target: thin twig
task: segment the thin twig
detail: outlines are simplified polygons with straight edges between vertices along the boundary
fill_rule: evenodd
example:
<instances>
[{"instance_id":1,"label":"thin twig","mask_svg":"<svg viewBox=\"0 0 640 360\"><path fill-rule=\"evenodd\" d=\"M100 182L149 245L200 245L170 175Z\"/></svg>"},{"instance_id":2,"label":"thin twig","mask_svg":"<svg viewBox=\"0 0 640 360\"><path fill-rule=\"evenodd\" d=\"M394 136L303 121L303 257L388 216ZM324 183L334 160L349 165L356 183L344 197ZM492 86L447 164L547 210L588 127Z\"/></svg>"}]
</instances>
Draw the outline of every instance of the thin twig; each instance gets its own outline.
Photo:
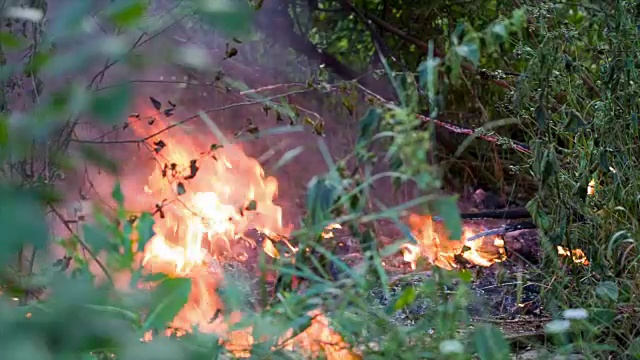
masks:
<instances>
[{"instance_id":1,"label":"thin twig","mask_svg":"<svg viewBox=\"0 0 640 360\"><path fill-rule=\"evenodd\" d=\"M97 264L101 269L112 285L114 283L113 279L109 272L105 266L100 260L97 256L90 248L73 230L67 222L63 215L51 204L47 204L52 211L61 221L66 228L71 234L78 242L81 246L91 257Z\"/></svg>"},{"instance_id":2,"label":"thin twig","mask_svg":"<svg viewBox=\"0 0 640 360\"><path fill-rule=\"evenodd\" d=\"M472 317L473 321L490 323L499 324L504 324L527 323L536 323L547 322L553 320L553 319L549 317L539 318L533 318L511 319L495 319L479 317Z\"/></svg>"},{"instance_id":3,"label":"thin twig","mask_svg":"<svg viewBox=\"0 0 640 360\"><path fill-rule=\"evenodd\" d=\"M309 87L308 84L287 83L267 86L251 90L247 90L239 93L241 95L256 93L283 87L299 86L305 86L305 88L276 95L260 99L244 101L211 109L204 111L208 113L225 110L241 106L256 105L266 101L276 100L289 95L299 94L315 90L322 91L332 91L338 88L338 85L328 84L321 86L317 86ZM520 152L529 154L531 151L527 145L508 139L493 135L486 134L478 135L474 129L470 129L422 115L416 114L419 119L424 122L432 122L438 126L459 134L472 135L487 141L495 143L507 140L508 146ZM70 140L77 143L102 144L142 143L170 129L199 118L197 114L178 122L173 124L153 134L141 139L118 140L112 141L97 141L117 130L113 130L93 140L74 139ZM367 94L373 97L382 103L389 105L392 103L363 86L359 84L356 85ZM310 114L317 118L321 118L318 114L294 104L300 110ZM166 81L140 80L134 80L133 82L168 82ZM238 94L229 94L233 96Z\"/></svg>"},{"instance_id":4,"label":"thin twig","mask_svg":"<svg viewBox=\"0 0 640 360\"><path fill-rule=\"evenodd\" d=\"M103 69L96 73L87 86L89 90L98 80L103 78L104 74L112 67L116 65L120 60L114 60L112 61L106 60L105 64L103 67ZM130 49L129 49L128 53L130 53L137 48L146 34L146 32L143 32L134 43Z\"/></svg>"},{"instance_id":5,"label":"thin twig","mask_svg":"<svg viewBox=\"0 0 640 360\"><path fill-rule=\"evenodd\" d=\"M180 121L172 124L152 134L140 139L119 140L111 141L99 141L76 139L71 139L72 142L80 143L99 144L127 144L125 143L135 144L142 143L155 137L171 129L179 126L196 119L200 119L200 115L196 114ZM221 111L242 106L261 104L265 101L275 100L289 95L301 93L308 91L308 89L303 90L298 90L261 99L245 101L226 105L204 111L206 113Z\"/></svg>"},{"instance_id":6,"label":"thin twig","mask_svg":"<svg viewBox=\"0 0 640 360\"><path fill-rule=\"evenodd\" d=\"M463 127L419 114L414 115L423 122L431 122L450 131L461 134L473 135L486 141L495 143L508 140L508 146L519 152L530 154L531 152L530 148L525 144L512 140L503 138L493 135L484 134L478 135L475 130ZM376 99L380 102L387 105L391 105L393 104L381 96L358 84L357 86L365 92Z\"/></svg>"},{"instance_id":7,"label":"thin twig","mask_svg":"<svg viewBox=\"0 0 640 360\"><path fill-rule=\"evenodd\" d=\"M282 84L275 84L262 87L259 88L246 90L239 93L241 95L256 94L254 93L262 92L284 87L303 86L307 86L308 88L308 84L298 83L286 83Z\"/></svg>"}]
</instances>

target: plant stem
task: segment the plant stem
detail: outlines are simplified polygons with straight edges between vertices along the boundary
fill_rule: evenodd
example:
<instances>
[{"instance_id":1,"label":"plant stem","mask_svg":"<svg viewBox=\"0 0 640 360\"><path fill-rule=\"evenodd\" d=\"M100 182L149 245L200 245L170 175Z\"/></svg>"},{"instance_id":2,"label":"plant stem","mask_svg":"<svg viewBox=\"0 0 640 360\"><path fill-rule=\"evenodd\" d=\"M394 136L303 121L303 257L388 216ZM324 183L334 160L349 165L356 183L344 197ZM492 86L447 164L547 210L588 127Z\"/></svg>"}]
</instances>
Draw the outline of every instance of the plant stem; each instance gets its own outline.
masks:
<instances>
[{"instance_id":1,"label":"plant stem","mask_svg":"<svg viewBox=\"0 0 640 360\"><path fill-rule=\"evenodd\" d=\"M76 239L81 246L90 256L102 270L108 279L111 284L115 284L114 283L113 279L105 265L103 264L97 256L90 248L73 230L66 221L64 217L53 205L49 204L49 207L55 215L59 218L66 228Z\"/></svg>"}]
</instances>

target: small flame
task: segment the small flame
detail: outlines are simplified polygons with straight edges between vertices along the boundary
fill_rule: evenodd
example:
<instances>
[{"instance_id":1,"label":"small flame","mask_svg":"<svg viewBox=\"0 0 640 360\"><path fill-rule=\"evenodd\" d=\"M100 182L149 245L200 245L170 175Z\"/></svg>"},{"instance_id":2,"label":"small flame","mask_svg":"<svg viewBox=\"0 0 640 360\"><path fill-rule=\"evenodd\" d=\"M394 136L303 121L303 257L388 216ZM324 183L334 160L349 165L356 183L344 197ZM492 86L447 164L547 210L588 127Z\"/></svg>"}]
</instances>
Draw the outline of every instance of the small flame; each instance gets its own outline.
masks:
<instances>
[{"instance_id":1,"label":"small flame","mask_svg":"<svg viewBox=\"0 0 640 360\"><path fill-rule=\"evenodd\" d=\"M413 214L408 218L412 233L418 244L403 244L403 259L410 264L412 271L416 269L419 258L424 257L432 264L442 268L449 269L459 268L459 258L472 264L486 267L506 259L506 253L504 247L504 240L498 237L486 237L468 241L468 239L481 231L469 227L463 228L462 240L450 240L446 238L446 230L442 224L433 221L432 217Z\"/></svg>"},{"instance_id":2,"label":"small flame","mask_svg":"<svg viewBox=\"0 0 640 360\"><path fill-rule=\"evenodd\" d=\"M279 252L273 244L273 242L269 239L265 239L263 243L263 251L268 255L273 258L280 258L280 254Z\"/></svg>"},{"instance_id":3,"label":"small flame","mask_svg":"<svg viewBox=\"0 0 640 360\"><path fill-rule=\"evenodd\" d=\"M322 235L323 238L328 239L332 238L335 236L333 230L338 229L342 229L342 227L340 224L334 223L333 223L324 228Z\"/></svg>"},{"instance_id":4,"label":"small flame","mask_svg":"<svg viewBox=\"0 0 640 360\"><path fill-rule=\"evenodd\" d=\"M596 186L595 180L592 179L589 183L587 189L587 195L592 196L596 195L595 194L595 184Z\"/></svg>"},{"instance_id":5,"label":"small flame","mask_svg":"<svg viewBox=\"0 0 640 360\"><path fill-rule=\"evenodd\" d=\"M567 248L561 246L557 246L557 251L559 256L564 257L570 257L574 263L583 265L588 266L590 263L586 255L583 250L579 249L574 249L570 250Z\"/></svg>"}]
</instances>

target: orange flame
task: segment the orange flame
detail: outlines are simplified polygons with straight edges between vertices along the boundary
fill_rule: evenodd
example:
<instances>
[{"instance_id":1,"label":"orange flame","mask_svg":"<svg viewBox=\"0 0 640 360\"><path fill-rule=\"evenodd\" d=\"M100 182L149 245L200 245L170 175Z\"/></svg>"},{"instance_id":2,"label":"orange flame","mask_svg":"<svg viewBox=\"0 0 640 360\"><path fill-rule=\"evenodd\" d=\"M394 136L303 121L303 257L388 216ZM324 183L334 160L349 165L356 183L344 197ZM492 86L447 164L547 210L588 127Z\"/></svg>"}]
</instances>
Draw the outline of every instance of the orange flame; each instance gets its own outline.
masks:
<instances>
[{"instance_id":1,"label":"orange flame","mask_svg":"<svg viewBox=\"0 0 640 360\"><path fill-rule=\"evenodd\" d=\"M506 253L504 247L504 241L498 237L486 237L469 241L465 240L481 231L468 226L463 229L462 240L448 240L446 236L447 231L441 223L433 221L432 216L423 216L415 214L411 214L408 221L413 235L418 244L404 244L403 249L404 260L410 264L412 269L416 269L419 258L424 257L432 264L442 268L449 269L459 268L460 258L474 265L489 266L506 258Z\"/></svg>"},{"instance_id":2,"label":"orange flame","mask_svg":"<svg viewBox=\"0 0 640 360\"><path fill-rule=\"evenodd\" d=\"M215 291L223 282L222 271L214 265L233 255L241 241L256 245L243 235L248 229L255 229L284 241L291 229L282 225L282 209L273 202L279 186L275 177L265 177L264 171L256 159L246 156L239 145L211 146L209 152L201 153L190 136L175 128L148 139L155 147L157 166L148 179L148 183L140 186L140 192L156 200L167 199L159 208L164 218L156 222L154 229L156 234L145 247L142 264L151 273L161 272L174 276L192 278L192 290L187 303L172 321L171 328L184 330L167 330L167 334L182 335L194 326L201 331L219 335L227 348L238 356L248 356L247 350L254 342L250 328L229 332L228 326L239 321L243 314L233 313L228 320L221 316L224 305ZM328 321L321 312L316 312L310 329L287 341L286 346L305 349L316 355L321 348L329 359L351 359L356 357L343 343L342 338L329 327ZM137 115L131 125L138 136L145 137L159 132L169 124L155 117ZM264 251L273 256L275 249L265 247ZM151 334L145 334L144 340L151 340ZM273 246L271 241L264 242Z\"/></svg>"},{"instance_id":3,"label":"orange flame","mask_svg":"<svg viewBox=\"0 0 640 360\"><path fill-rule=\"evenodd\" d=\"M590 263L586 255L583 250L579 249L574 249L570 250L567 248L561 246L557 246L557 252L560 257L571 257L574 263L583 265L588 266Z\"/></svg>"}]
</instances>

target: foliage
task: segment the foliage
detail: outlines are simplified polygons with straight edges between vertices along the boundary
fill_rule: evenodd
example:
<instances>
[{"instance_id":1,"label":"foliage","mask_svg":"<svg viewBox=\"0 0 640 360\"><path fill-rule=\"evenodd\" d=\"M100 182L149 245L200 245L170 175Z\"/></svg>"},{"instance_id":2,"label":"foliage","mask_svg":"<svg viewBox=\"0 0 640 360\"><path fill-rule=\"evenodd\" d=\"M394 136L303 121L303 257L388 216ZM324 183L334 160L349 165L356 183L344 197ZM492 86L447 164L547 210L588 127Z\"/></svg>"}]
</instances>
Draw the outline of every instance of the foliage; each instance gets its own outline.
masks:
<instances>
[{"instance_id":1,"label":"foliage","mask_svg":"<svg viewBox=\"0 0 640 360\"><path fill-rule=\"evenodd\" d=\"M521 55L526 61L527 85L517 97L518 105L514 110L526 120L533 151L531 171L539 183L539 191L529 207L541 229L542 240L546 246L546 263L552 270L546 275L556 280L549 283L548 295L551 307L581 306L593 313L597 331L581 335L573 346L578 351L590 354L626 354L637 336L633 328L634 316L616 317L624 308L636 306L633 297L637 281L636 240L639 234L636 220L638 216L636 170L638 154L634 149L638 132L635 100L637 96L636 84L635 40L637 33L637 6L631 2L615 1L593 6L537 7L533 9L539 21L535 25L537 33L534 43L544 41L545 46L522 45ZM557 245L584 249L589 256L592 266L588 269L573 269L568 273L557 265L555 250ZM587 195L590 181L595 187L594 195Z\"/></svg>"}]
</instances>

